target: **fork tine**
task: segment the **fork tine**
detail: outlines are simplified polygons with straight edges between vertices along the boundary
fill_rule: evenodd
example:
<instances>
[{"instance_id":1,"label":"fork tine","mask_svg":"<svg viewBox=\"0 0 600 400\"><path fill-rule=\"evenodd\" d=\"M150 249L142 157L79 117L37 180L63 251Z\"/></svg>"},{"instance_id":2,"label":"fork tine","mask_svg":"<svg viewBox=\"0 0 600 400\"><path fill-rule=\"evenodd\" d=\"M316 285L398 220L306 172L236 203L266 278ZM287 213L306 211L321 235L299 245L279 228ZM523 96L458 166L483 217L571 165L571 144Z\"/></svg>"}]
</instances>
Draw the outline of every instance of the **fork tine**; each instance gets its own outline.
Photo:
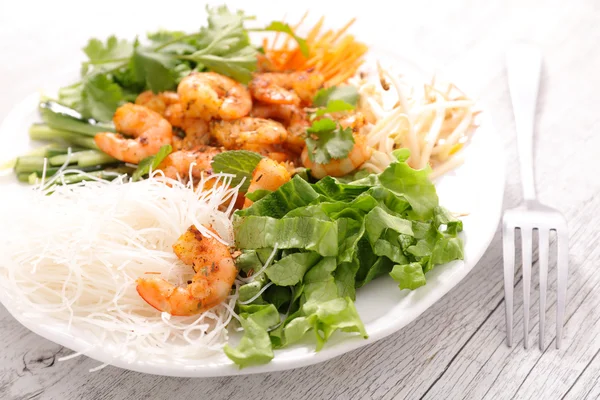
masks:
<instances>
[{"instance_id":1,"label":"fork tine","mask_svg":"<svg viewBox=\"0 0 600 400\"><path fill-rule=\"evenodd\" d=\"M556 348L559 349L561 347L565 308L566 304L566 297L568 273L568 238L567 234L564 230L558 231L556 236L558 244L557 247L557 310L556 333Z\"/></svg>"},{"instance_id":2,"label":"fork tine","mask_svg":"<svg viewBox=\"0 0 600 400\"><path fill-rule=\"evenodd\" d=\"M522 249L522 266L523 288L524 334L524 348L527 349L529 344L529 324L530 302L531 273L532 261L532 229L521 227Z\"/></svg>"},{"instance_id":3,"label":"fork tine","mask_svg":"<svg viewBox=\"0 0 600 400\"><path fill-rule=\"evenodd\" d=\"M514 278L515 250L514 235L514 229L512 226L508 227L504 224L503 229L503 252L504 274L504 280L506 324L507 344L510 348L512 346L513 322L513 300Z\"/></svg>"},{"instance_id":4,"label":"fork tine","mask_svg":"<svg viewBox=\"0 0 600 400\"><path fill-rule=\"evenodd\" d=\"M539 285L540 289L539 298L539 346L540 350L544 351L545 324L546 302L548 267L549 239L548 231L544 229L538 229L539 247Z\"/></svg>"}]
</instances>

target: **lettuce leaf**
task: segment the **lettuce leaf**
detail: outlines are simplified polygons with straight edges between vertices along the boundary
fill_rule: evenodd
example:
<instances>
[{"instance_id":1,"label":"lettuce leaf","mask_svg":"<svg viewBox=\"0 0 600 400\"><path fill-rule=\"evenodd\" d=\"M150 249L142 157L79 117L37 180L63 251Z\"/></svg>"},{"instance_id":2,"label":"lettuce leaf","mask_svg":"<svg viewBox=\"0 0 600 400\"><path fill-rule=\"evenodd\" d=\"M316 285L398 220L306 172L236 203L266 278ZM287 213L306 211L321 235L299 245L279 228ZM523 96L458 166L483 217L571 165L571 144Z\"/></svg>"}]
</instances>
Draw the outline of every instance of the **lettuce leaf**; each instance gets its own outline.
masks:
<instances>
[{"instance_id":1,"label":"lettuce leaf","mask_svg":"<svg viewBox=\"0 0 600 400\"><path fill-rule=\"evenodd\" d=\"M265 196L248 208L236 212L237 216L242 217L254 215L259 216L266 216L276 218L281 218L289 212L294 209L308 205L319 197L317 193L310 184L298 176L294 176L291 180L283 185L277 190Z\"/></svg>"},{"instance_id":2,"label":"lettuce leaf","mask_svg":"<svg viewBox=\"0 0 600 400\"><path fill-rule=\"evenodd\" d=\"M406 199L410 205L412 210L417 218L424 220L431 218L438 204L438 198L435 187L428 177L430 173L430 169L414 170L404 162L391 163L390 166L380 174L379 181L383 187Z\"/></svg>"},{"instance_id":3,"label":"lettuce leaf","mask_svg":"<svg viewBox=\"0 0 600 400\"><path fill-rule=\"evenodd\" d=\"M417 288L426 284L425 276L422 267L419 263L414 262L409 264L399 265L395 265L390 273L390 276L399 283L399 289L409 289L413 290Z\"/></svg>"},{"instance_id":4,"label":"lettuce leaf","mask_svg":"<svg viewBox=\"0 0 600 400\"><path fill-rule=\"evenodd\" d=\"M271 281L277 285L282 286L292 286L302 281L303 278L306 271L322 258L317 252L306 252L304 253L295 253L287 256L269 266L265 271L266 274Z\"/></svg>"},{"instance_id":5,"label":"lettuce leaf","mask_svg":"<svg viewBox=\"0 0 600 400\"><path fill-rule=\"evenodd\" d=\"M337 256L337 225L332 222L319 220L314 218L303 217L279 219L268 217L250 216L245 218L235 220L234 225L236 244L239 249L252 249L269 247L283 249L297 248L316 252L323 256Z\"/></svg>"},{"instance_id":6,"label":"lettuce leaf","mask_svg":"<svg viewBox=\"0 0 600 400\"><path fill-rule=\"evenodd\" d=\"M224 353L241 368L257 364L262 364L270 361L274 356L272 345L267 329L276 324L280 321L279 313L273 304L262 306L254 306L253 313L246 312L240 314L240 320L244 333L237 347L234 348L227 343L224 347Z\"/></svg>"},{"instance_id":7,"label":"lettuce leaf","mask_svg":"<svg viewBox=\"0 0 600 400\"><path fill-rule=\"evenodd\" d=\"M308 334L314 336L318 351L335 331L353 332L366 337L366 333L353 302L358 288L381 276L388 274L398 282L400 289L414 290L426 283L426 272L437 265L463 258L462 240L457 236L462 229L462 222L439 205L435 188L427 178L428 170L414 170L407 165L405 152L398 152L399 161L392 164L379 175L365 174L359 179L340 179L327 177L313 184L297 176L274 192L264 194L248 209L236 212L234 223L237 245L244 250L238 262L243 270L261 268L274 245L281 249L259 282L245 285L240 288L240 298L248 299L251 294L255 296L267 281L272 285L251 304L263 307L269 304L286 314L284 321L268 333L273 347L280 348L299 340ZM240 306L240 312L250 309ZM264 340L264 331L260 337Z\"/></svg>"}]
</instances>

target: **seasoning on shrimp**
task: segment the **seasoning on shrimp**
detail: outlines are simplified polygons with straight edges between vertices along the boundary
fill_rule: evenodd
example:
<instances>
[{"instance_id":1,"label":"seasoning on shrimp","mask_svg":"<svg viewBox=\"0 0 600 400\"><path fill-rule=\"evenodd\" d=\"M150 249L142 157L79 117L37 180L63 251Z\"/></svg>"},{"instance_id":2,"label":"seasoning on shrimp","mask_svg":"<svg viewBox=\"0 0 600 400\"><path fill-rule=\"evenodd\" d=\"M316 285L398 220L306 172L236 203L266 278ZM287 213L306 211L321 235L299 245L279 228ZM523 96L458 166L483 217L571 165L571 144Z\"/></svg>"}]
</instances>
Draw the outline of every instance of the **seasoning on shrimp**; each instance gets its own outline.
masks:
<instances>
[{"instance_id":1,"label":"seasoning on shrimp","mask_svg":"<svg viewBox=\"0 0 600 400\"><path fill-rule=\"evenodd\" d=\"M203 145L208 145L210 138L208 131L208 123L205 119L190 117L184 113L184 108L177 93L167 91L155 94L151 91L144 91L136 99L136 104L145 106L160 114L167 119L172 126L182 129L185 134L184 138L173 137L173 145L175 149L183 149L188 150Z\"/></svg>"},{"instance_id":2,"label":"seasoning on shrimp","mask_svg":"<svg viewBox=\"0 0 600 400\"><path fill-rule=\"evenodd\" d=\"M200 146L190 150L182 150L176 151L168 155L161 163L157 169L162 170L166 177L176 179L179 177L187 177L190 173L190 167L192 167L191 174L193 178L200 178L202 171L206 171L211 169L212 158L223 150L209 146Z\"/></svg>"},{"instance_id":3,"label":"seasoning on shrimp","mask_svg":"<svg viewBox=\"0 0 600 400\"><path fill-rule=\"evenodd\" d=\"M172 125L158 113L146 107L130 103L127 103L118 108L114 115L113 120L116 130L121 133L104 132L96 134L94 139L97 146L104 152L121 161L137 164L144 158L156 154L161 147L172 143ZM134 137L126 138L122 134Z\"/></svg>"},{"instance_id":4,"label":"seasoning on shrimp","mask_svg":"<svg viewBox=\"0 0 600 400\"><path fill-rule=\"evenodd\" d=\"M137 292L147 303L158 310L177 316L188 316L203 312L223 302L229 295L238 272L228 247L213 237L203 235L193 224L177 241L173 246L173 250L177 257L186 264L191 265L196 273L189 284L185 287L178 287L160 277L142 277L137 280ZM215 230L209 226L205 226L213 235L218 236Z\"/></svg>"},{"instance_id":5,"label":"seasoning on shrimp","mask_svg":"<svg viewBox=\"0 0 600 400\"><path fill-rule=\"evenodd\" d=\"M271 120L260 118L246 117L231 121L212 121L210 124L210 134L219 144L229 150L236 149L243 149L252 150L253 145L268 145L281 144L285 142L287 138L287 131L281 123Z\"/></svg>"},{"instance_id":6,"label":"seasoning on shrimp","mask_svg":"<svg viewBox=\"0 0 600 400\"><path fill-rule=\"evenodd\" d=\"M195 72L182 79L178 86L177 91L184 109L184 113L187 117L194 118L201 118L207 120L214 118L220 118L226 120L231 120L240 118L246 116L250 112L252 105L252 100L248 89L243 85L225 76L212 72Z\"/></svg>"},{"instance_id":7,"label":"seasoning on shrimp","mask_svg":"<svg viewBox=\"0 0 600 400\"><path fill-rule=\"evenodd\" d=\"M322 87L324 80L321 74L312 72L302 71L301 72L283 73L261 73L255 74L252 80L248 85L250 92L255 99L270 104L291 104L298 105L301 103L309 105L317 91Z\"/></svg>"},{"instance_id":8,"label":"seasoning on shrimp","mask_svg":"<svg viewBox=\"0 0 600 400\"><path fill-rule=\"evenodd\" d=\"M305 145L306 130L310 125L307 113L302 107L296 105L280 104L271 104L255 102L250 115L257 117L276 120L284 125L288 133L285 143L286 147L293 152L299 154L301 153Z\"/></svg>"}]
</instances>

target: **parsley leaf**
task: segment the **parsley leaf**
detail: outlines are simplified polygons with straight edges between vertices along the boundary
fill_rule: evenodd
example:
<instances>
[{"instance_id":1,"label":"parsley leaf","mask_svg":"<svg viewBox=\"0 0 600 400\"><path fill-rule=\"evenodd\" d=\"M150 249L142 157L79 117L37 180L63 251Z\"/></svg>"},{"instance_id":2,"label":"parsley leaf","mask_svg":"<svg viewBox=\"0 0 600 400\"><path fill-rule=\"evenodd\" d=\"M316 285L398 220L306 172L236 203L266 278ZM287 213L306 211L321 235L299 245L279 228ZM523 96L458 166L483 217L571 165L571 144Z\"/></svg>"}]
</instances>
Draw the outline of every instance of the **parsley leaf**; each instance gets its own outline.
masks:
<instances>
[{"instance_id":1,"label":"parsley leaf","mask_svg":"<svg viewBox=\"0 0 600 400\"><path fill-rule=\"evenodd\" d=\"M313 105L318 107L322 107L326 106L330 102L337 100L342 100L347 103L353 106L356 106L359 96L357 89L351 85L346 85L342 86L333 86L319 90L316 94L313 100Z\"/></svg>"},{"instance_id":2,"label":"parsley leaf","mask_svg":"<svg viewBox=\"0 0 600 400\"><path fill-rule=\"evenodd\" d=\"M280 21L273 21L266 27L261 30L266 31L270 31L286 33L290 35L297 43L300 50L304 57L309 57L309 50L305 40L297 36L293 31L289 25Z\"/></svg>"},{"instance_id":3,"label":"parsley leaf","mask_svg":"<svg viewBox=\"0 0 600 400\"><path fill-rule=\"evenodd\" d=\"M155 170L161 163L172 151L172 145L163 145L155 155L144 158L138 165L136 170L132 173L132 181L138 181L144 176L150 173L151 170Z\"/></svg>"},{"instance_id":4,"label":"parsley leaf","mask_svg":"<svg viewBox=\"0 0 600 400\"><path fill-rule=\"evenodd\" d=\"M311 161L321 164L327 163L332 159L340 159L346 157L349 153L354 145L354 140L351 128L343 128L330 119L325 118L315 121L307 131L306 143L308 150L308 154Z\"/></svg>"},{"instance_id":5,"label":"parsley leaf","mask_svg":"<svg viewBox=\"0 0 600 400\"><path fill-rule=\"evenodd\" d=\"M251 181L253 171L262 158L260 154L254 152L243 150L235 150L233 151L228 151L217 154L213 159L211 165L214 172L219 173L223 173L234 174L235 176L232 181L232 186L236 186L245 178L244 183L240 190L246 192Z\"/></svg>"}]
</instances>

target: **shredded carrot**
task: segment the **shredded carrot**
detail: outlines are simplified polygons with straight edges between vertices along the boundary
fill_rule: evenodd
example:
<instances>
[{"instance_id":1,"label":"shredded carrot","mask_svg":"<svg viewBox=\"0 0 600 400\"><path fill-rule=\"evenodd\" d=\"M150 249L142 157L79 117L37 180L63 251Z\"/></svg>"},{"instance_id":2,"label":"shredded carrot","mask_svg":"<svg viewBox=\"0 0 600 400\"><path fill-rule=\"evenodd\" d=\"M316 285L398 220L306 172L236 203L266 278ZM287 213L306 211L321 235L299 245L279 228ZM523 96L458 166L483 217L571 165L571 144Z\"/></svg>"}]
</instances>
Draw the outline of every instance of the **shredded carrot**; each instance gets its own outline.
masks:
<instances>
[{"instance_id":1,"label":"shredded carrot","mask_svg":"<svg viewBox=\"0 0 600 400\"><path fill-rule=\"evenodd\" d=\"M309 30L305 40L309 51L308 57L304 56L295 42L288 37L279 46L277 34L270 42L267 38L263 40L264 57L261 61L261 66L277 71L299 71L312 69L323 74L326 86L342 83L354 75L364 61L363 57L368 49L366 45L357 41L354 36L346 33L356 20L351 20L340 29L336 31L332 30L323 31L324 17L321 17L315 25ZM294 32L300 28L307 17L307 12L296 25L291 26Z\"/></svg>"}]
</instances>

